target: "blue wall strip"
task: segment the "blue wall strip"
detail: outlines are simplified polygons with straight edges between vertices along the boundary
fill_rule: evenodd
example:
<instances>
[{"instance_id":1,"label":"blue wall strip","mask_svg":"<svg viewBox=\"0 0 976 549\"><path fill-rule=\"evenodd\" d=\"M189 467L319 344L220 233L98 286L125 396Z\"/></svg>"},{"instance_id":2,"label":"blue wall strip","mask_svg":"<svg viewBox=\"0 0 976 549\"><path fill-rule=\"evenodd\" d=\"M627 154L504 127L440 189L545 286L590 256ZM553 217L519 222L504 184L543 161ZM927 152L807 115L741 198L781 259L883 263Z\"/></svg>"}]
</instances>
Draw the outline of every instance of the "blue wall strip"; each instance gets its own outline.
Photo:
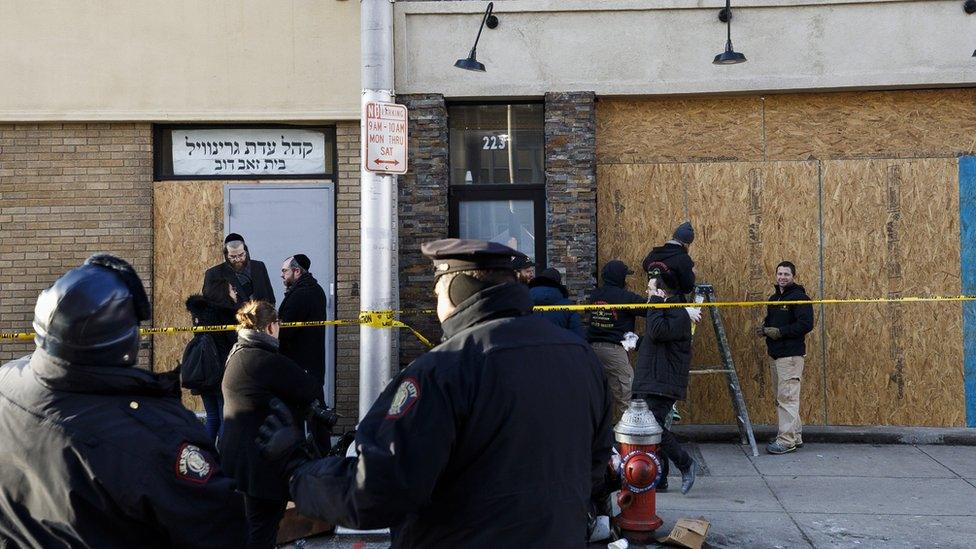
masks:
<instances>
[{"instance_id":1,"label":"blue wall strip","mask_svg":"<svg viewBox=\"0 0 976 549\"><path fill-rule=\"evenodd\" d=\"M964 156L959 159L960 222L961 236L960 248L961 252L961 287L963 295L976 295L976 156ZM966 419L968 427L976 427L976 302L963 302L964 372L964 380L966 403Z\"/></svg>"}]
</instances>

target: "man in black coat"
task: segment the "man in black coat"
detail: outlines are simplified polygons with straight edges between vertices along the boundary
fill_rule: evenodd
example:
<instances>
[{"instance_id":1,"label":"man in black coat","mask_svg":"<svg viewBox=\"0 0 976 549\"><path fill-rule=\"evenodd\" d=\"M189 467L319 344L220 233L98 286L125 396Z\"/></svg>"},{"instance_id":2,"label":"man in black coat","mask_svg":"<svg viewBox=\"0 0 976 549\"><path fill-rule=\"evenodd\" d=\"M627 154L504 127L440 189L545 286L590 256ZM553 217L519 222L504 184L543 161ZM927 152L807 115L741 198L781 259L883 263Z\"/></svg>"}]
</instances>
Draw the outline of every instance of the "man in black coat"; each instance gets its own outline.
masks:
<instances>
[{"instance_id":1,"label":"man in black coat","mask_svg":"<svg viewBox=\"0 0 976 549\"><path fill-rule=\"evenodd\" d=\"M692 340L691 319L682 306L666 308L650 308L647 313L645 335L640 344L633 388L634 397L643 397L663 431L659 452L663 459L669 459L682 471L682 493L686 494L694 484L696 472L694 461L666 426L666 418L676 401L683 400L687 397ZM676 275L661 262L649 264L648 303L683 303L678 291L680 283Z\"/></svg>"},{"instance_id":2,"label":"man in black coat","mask_svg":"<svg viewBox=\"0 0 976 549\"><path fill-rule=\"evenodd\" d=\"M636 316L643 312L632 309L605 309L590 312L587 338L604 367L615 405L614 416L614 424L618 421L628 406L632 396L633 371L624 344L625 334L634 332ZM644 303L646 299L626 289L626 277L633 273L623 261L611 260L602 269L602 285L591 293L588 300L590 304L606 305L611 304L631 304Z\"/></svg>"},{"instance_id":3,"label":"man in black coat","mask_svg":"<svg viewBox=\"0 0 976 549\"><path fill-rule=\"evenodd\" d=\"M285 296L279 308L278 314L281 322L306 322L327 320L327 296L310 271L310 259L305 254L297 254L284 261L281 268L281 277L285 287ZM295 327L283 329L280 334L280 352L295 362L316 379L320 403L322 398L325 370L325 343L326 337L325 326L320 327Z\"/></svg>"},{"instance_id":4,"label":"man in black coat","mask_svg":"<svg viewBox=\"0 0 976 549\"><path fill-rule=\"evenodd\" d=\"M664 263L675 275L678 281L677 294L686 302L686 296L695 291L695 264L688 253L688 249L694 240L695 233L690 221L685 221L675 228L671 239L661 246L653 248L644 259L642 263L645 272L649 272L651 263L658 262Z\"/></svg>"},{"instance_id":5,"label":"man in black coat","mask_svg":"<svg viewBox=\"0 0 976 549\"><path fill-rule=\"evenodd\" d=\"M805 337L813 328L813 307L809 304L767 306L767 313L762 326L758 328L757 334L765 337L769 356L773 359L772 371L776 386L778 429L777 437L766 446L770 454L783 454L791 452L802 446L802 422L800 416L800 391L805 352ZM795 265L787 260L777 266L775 292L769 297L769 301L810 301L803 287L795 283Z\"/></svg>"},{"instance_id":6,"label":"man in black coat","mask_svg":"<svg viewBox=\"0 0 976 549\"><path fill-rule=\"evenodd\" d=\"M223 254L226 261L208 269L205 274L203 288L207 287L209 282L219 279L225 279L231 281L235 286L239 304L252 300L263 300L275 305L276 301L265 264L251 258L246 244L242 236L236 233L230 233L224 238Z\"/></svg>"},{"instance_id":7,"label":"man in black coat","mask_svg":"<svg viewBox=\"0 0 976 549\"><path fill-rule=\"evenodd\" d=\"M242 547L246 530L242 498L234 491L234 482L220 471L213 444L199 421L181 405L178 381L174 376L158 376L136 367L140 336L138 323L150 317L150 306L141 282L129 263L103 254L66 273L39 296L35 310L36 352L0 368L0 545L18 547Z\"/></svg>"},{"instance_id":8,"label":"man in black coat","mask_svg":"<svg viewBox=\"0 0 976 549\"><path fill-rule=\"evenodd\" d=\"M438 315L446 334L443 342L405 368L385 389L359 424L356 436L357 457L305 461L297 451L301 435L281 406L266 422L262 434L265 451L279 459L290 476L291 495L299 513L359 528L391 527L393 547L581 547L585 545L591 492L602 489L612 441L610 400L601 366L586 341L530 313L532 304L525 286L517 283L511 259L519 253L501 244L480 241L448 239L425 244L422 252L434 261Z\"/></svg>"}]
</instances>

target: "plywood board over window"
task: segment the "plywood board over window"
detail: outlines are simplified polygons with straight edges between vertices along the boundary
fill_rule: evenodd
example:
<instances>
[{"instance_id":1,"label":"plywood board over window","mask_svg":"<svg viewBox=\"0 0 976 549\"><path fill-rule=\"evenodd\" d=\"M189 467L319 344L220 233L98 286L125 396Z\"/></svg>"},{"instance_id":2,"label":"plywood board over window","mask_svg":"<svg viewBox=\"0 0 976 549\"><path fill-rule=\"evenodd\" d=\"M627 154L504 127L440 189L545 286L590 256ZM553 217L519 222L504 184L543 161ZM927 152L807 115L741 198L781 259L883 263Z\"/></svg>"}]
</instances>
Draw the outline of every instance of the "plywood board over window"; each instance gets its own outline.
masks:
<instances>
[{"instance_id":1,"label":"plywood board over window","mask_svg":"<svg viewBox=\"0 0 976 549\"><path fill-rule=\"evenodd\" d=\"M833 297L884 297L958 295L960 291L960 260L958 170L956 159L923 159L915 160L826 161L823 166L825 289ZM828 419L831 424L960 426L964 424L962 321L960 304L904 304L831 306L827 308L827 346L830 365L828 376Z\"/></svg>"},{"instance_id":2,"label":"plywood board over window","mask_svg":"<svg viewBox=\"0 0 976 549\"><path fill-rule=\"evenodd\" d=\"M153 326L189 326L192 319L184 307L187 297L201 292L204 272L211 266L223 261L221 247L223 240L223 181L156 182L153 189L154 229L153 235L154 285L157 289L154 298ZM154 347L154 371L166 371L174 369L181 358L184 347L191 337L190 333L155 336ZM199 402L187 393L184 397L185 405L200 410Z\"/></svg>"},{"instance_id":3,"label":"plywood board over window","mask_svg":"<svg viewBox=\"0 0 976 549\"><path fill-rule=\"evenodd\" d=\"M819 296L819 187L817 163L807 162L777 163L736 163L605 165L598 168L600 264L617 257L637 267L650 248L667 240L676 224L689 217L696 227L696 240L689 250L697 265L699 282L712 284L720 300L760 300L771 294L774 266L785 258L797 264L802 281L810 280L808 291L813 298ZM747 402L755 421L771 424L776 419L764 340L753 335L754 327L763 321L764 309L723 309L722 315ZM693 377L686 406L691 412L689 420L698 423L731 422L734 417L723 376L716 375ZM808 422L821 423L824 419L823 363L818 329L807 338L808 352L803 391L803 414ZM720 362L714 335L707 314L697 331L693 354L693 367L717 366ZM643 293L644 276L631 277L631 289Z\"/></svg>"}]
</instances>

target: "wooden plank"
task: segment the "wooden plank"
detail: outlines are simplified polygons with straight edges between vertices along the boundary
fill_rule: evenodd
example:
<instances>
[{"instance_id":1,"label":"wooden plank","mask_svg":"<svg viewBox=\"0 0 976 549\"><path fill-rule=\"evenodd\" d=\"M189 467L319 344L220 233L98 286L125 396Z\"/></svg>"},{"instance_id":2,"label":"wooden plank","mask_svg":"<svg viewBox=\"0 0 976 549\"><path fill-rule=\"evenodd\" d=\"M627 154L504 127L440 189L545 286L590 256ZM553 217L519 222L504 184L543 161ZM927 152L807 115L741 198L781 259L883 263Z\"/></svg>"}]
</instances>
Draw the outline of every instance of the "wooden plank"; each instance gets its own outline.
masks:
<instances>
[{"instance_id":1,"label":"wooden plank","mask_svg":"<svg viewBox=\"0 0 976 549\"><path fill-rule=\"evenodd\" d=\"M696 229L696 239L690 251L697 264L699 281L713 284L721 300L763 299L771 292L775 264L788 257L798 265L802 280L811 280L810 295L815 298L819 289L819 258L818 177L816 163L785 162L781 163L740 163L616 165L598 165L598 245L601 265L611 259L622 259L635 268L650 248L667 240L674 226L686 217L685 202ZM764 342L752 332L765 313L758 309L728 309L722 312L752 421L770 423L776 419ZM701 423L733 422L732 410L722 376L696 376L692 383L688 402L681 406L690 422ZM824 410L819 334L808 336L809 351L803 390L803 414L808 422L823 422ZM693 368L721 363L711 329L699 330L693 352ZM632 276L631 289L642 294L647 277Z\"/></svg>"},{"instance_id":2,"label":"wooden plank","mask_svg":"<svg viewBox=\"0 0 976 549\"><path fill-rule=\"evenodd\" d=\"M973 130L976 126L976 89L915 90L771 95L765 97L765 120L766 150L769 159L782 159L896 157L954 157L960 154L972 154L976 147Z\"/></svg>"},{"instance_id":3,"label":"wooden plank","mask_svg":"<svg viewBox=\"0 0 976 549\"><path fill-rule=\"evenodd\" d=\"M959 295L960 289L959 206L956 159L926 159L918 160L856 160L824 162L823 170L824 195L825 287L829 297L857 297ZM828 420L830 424L964 426L962 319L961 306L941 304L892 304L888 305L842 305L827 307L828 391Z\"/></svg>"},{"instance_id":4,"label":"wooden plank","mask_svg":"<svg viewBox=\"0 0 976 549\"><path fill-rule=\"evenodd\" d=\"M689 161L737 160L762 160L762 111L759 96L725 96L721 97L631 99L601 99L597 104L597 160L599 164Z\"/></svg>"},{"instance_id":5,"label":"wooden plank","mask_svg":"<svg viewBox=\"0 0 976 549\"><path fill-rule=\"evenodd\" d=\"M189 295L201 293L204 270L222 261L221 246L223 235L223 181L176 181L155 183L153 196L154 228L153 235L154 283L153 326L189 326L192 320L185 308L185 301ZM171 370L178 364L184 347L190 338L190 334L155 335L153 368L156 372ZM193 409L202 409L199 399L184 392L184 404Z\"/></svg>"}]
</instances>

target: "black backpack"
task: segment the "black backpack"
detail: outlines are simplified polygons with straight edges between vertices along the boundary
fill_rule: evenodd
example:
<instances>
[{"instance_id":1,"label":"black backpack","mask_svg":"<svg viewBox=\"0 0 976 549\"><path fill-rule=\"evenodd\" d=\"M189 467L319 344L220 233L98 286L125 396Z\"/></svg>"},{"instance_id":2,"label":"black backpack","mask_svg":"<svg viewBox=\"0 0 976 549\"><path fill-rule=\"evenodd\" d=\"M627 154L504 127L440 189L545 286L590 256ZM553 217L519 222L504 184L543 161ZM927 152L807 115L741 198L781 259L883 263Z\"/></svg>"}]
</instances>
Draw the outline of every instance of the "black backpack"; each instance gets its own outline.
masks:
<instances>
[{"instance_id":1,"label":"black backpack","mask_svg":"<svg viewBox=\"0 0 976 549\"><path fill-rule=\"evenodd\" d=\"M193 337L184 350L180 366L181 387L200 392L204 391L219 390L223 375L224 367L220 360L213 338L210 334L198 334Z\"/></svg>"}]
</instances>

